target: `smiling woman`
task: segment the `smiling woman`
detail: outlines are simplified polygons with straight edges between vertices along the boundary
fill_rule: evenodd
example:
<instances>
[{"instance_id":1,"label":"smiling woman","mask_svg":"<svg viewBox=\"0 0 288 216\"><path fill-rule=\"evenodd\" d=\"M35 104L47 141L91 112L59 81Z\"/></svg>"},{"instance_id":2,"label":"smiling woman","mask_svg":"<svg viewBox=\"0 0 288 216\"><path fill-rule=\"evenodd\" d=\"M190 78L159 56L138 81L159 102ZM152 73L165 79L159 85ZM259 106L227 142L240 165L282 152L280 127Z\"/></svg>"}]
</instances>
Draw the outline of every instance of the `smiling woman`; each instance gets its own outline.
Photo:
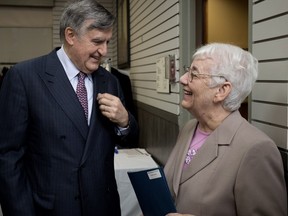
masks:
<instances>
[{"instance_id":1,"label":"smiling woman","mask_svg":"<svg viewBox=\"0 0 288 216\"><path fill-rule=\"evenodd\" d=\"M225 215L233 216L240 215L287 215L287 198L282 160L276 145L268 136L244 119L238 111L241 103L250 93L258 75L258 61L252 54L234 45L219 43L212 43L200 47L193 56L191 66L188 70L180 79L184 93L181 105L195 117L188 121L179 134L177 142L165 166L165 173L169 187L176 204L177 212L186 214L176 214L179 216L200 215L204 212L208 216Z\"/></svg>"}]
</instances>

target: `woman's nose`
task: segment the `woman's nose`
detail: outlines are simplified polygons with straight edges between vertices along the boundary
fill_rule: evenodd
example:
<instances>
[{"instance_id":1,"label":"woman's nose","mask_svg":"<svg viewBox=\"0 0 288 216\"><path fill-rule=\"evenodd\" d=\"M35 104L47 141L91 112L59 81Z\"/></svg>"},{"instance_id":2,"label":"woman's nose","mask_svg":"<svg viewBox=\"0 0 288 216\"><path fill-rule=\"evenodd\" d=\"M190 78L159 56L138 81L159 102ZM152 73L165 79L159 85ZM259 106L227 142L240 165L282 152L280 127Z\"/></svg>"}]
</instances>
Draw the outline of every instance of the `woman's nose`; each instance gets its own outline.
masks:
<instances>
[{"instance_id":1,"label":"woman's nose","mask_svg":"<svg viewBox=\"0 0 288 216\"><path fill-rule=\"evenodd\" d=\"M180 83L183 85L187 85L188 83L188 72L184 73L180 78Z\"/></svg>"}]
</instances>

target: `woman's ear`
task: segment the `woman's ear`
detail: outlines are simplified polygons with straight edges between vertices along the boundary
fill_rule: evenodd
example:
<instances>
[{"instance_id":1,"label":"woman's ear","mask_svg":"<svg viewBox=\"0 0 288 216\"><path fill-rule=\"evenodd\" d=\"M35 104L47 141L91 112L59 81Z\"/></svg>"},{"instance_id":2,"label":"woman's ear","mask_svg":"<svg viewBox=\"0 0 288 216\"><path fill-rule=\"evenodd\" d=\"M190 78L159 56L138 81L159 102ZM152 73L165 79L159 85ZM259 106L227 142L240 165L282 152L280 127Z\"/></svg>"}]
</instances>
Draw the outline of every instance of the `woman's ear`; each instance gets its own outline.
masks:
<instances>
[{"instance_id":1,"label":"woman's ear","mask_svg":"<svg viewBox=\"0 0 288 216\"><path fill-rule=\"evenodd\" d=\"M214 102L218 102L226 100L225 99L229 94L231 92L232 86L230 82L227 81L218 87L218 91L215 95L214 100Z\"/></svg>"}]
</instances>

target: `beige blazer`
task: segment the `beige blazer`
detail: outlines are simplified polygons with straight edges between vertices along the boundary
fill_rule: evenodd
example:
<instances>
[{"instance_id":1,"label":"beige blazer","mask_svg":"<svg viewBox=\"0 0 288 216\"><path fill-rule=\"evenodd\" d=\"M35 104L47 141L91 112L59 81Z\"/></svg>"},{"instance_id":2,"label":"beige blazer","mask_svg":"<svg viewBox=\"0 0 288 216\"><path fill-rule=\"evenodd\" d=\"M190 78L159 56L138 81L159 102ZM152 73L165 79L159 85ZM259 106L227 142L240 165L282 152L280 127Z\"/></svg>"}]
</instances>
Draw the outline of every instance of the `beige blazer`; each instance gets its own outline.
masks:
<instances>
[{"instance_id":1,"label":"beige blazer","mask_svg":"<svg viewBox=\"0 0 288 216\"><path fill-rule=\"evenodd\" d=\"M287 196L284 175L283 165L279 151L274 142L262 132L242 118L239 112L235 111L229 115L217 129L213 131L191 162L188 168L182 172L185 156L197 123L196 119L189 121L181 131L176 144L165 166L165 172L170 190L175 200L177 211L180 213L192 214L198 216L251 216L255 215L268 216L287 216Z\"/></svg>"}]
</instances>

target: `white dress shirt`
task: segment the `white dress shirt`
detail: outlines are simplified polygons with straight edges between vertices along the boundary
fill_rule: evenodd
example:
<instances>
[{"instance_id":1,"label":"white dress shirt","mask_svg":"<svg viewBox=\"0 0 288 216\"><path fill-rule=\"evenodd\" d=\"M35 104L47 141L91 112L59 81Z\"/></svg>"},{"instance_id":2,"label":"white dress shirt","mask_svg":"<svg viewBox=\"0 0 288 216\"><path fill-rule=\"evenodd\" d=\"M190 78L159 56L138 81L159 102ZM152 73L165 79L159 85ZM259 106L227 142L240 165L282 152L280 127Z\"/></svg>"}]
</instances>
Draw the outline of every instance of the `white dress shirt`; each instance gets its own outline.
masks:
<instances>
[{"instance_id":1,"label":"white dress shirt","mask_svg":"<svg viewBox=\"0 0 288 216\"><path fill-rule=\"evenodd\" d=\"M67 55L64 50L63 45L62 46L58 51L57 49L57 55L60 61L63 66L67 76L76 94L76 89L78 81L78 73L80 72L75 66ZM85 79L85 86L87 91L88 103L88 125L90 125L90 119L92 110L93 100L93 82L91 74L87 74L87 76ZM129 124L128 127L124 128L118 126L115 128L116 130L117 135L125 135L130 132L129 131Z\"/></svg>"},{"instance_id":2,"label":"white dress shirt","mask_svg":"<svg viewBox=\"0 0 288 216\"><path fill-rule=\"evenodd\" d=\"M72 62L67 55L64 50L63 46L57 51L57 55L60 60L60 61L63 66L67 76L76 94L76 88L78 81L78 76L79 71ZM91 74L88 74L86 78L85 79L85 86L87 91L88 103L88 125L90 124L90 120L92 108L93 100L93 83Z\"/></svg>"}]
</instances>

